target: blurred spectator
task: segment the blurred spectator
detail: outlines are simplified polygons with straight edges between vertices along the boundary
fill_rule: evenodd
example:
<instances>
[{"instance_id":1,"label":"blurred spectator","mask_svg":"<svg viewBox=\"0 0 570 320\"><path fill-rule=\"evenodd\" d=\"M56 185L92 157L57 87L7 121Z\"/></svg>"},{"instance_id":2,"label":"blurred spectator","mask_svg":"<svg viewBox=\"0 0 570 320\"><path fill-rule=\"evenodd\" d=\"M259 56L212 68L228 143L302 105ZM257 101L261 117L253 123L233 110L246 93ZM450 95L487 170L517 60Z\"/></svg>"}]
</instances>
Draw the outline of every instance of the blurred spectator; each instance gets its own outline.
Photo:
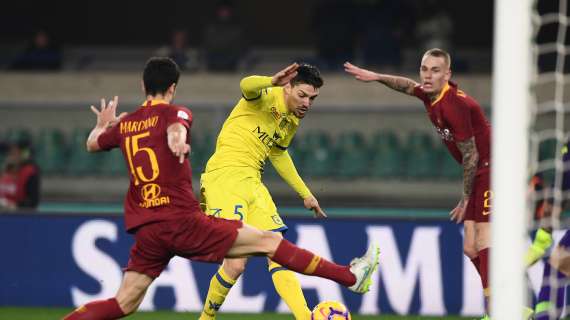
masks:
<instances>
[{"instance_id":1,"label":"blurred spectator","mask_svg":"<svg viewBox=\"0 0 570 320\"><path fill-rule=\"evenodd\" d=\"M358 11L359 37L359 48L364 64L376 66L384 68L393 68L398 69L401 65L402 55L401 48L403 44L403 35L405 34L407 25L406 14L410 10L406 6L407 2L399 0L371 0L360 3Z\"/></svg>"},{"instance_id":2,"label":"blurred spectator","mask_svg":"<svg viewBox=\"0 0 570 320\"><path fill-rule=\"evenodd\" d=\"M203 52L206 64L208 70L213 71L235 71L240 61L244 54L245 48L242 29L235 19L233 5L223 2L216 9L215 17L212 22L205 27L205 31L203 37Z\"/></svg>"},{"instance_id":3,"label":"blurred spectator","mask_svg":"<svg viewBox=\"0 0 570 320\"><path fill-rule=\"evenodd\" d=\"M10 66L9 69L16 70L57 70L61 69L62 63L62 55L61 48L52 42L52 40L47 32L43 30L39 30L34 36L32 43L20 54L16 58Z\"/></svg>"},{"instance_id":4,"label":"blurred spectator","mask_svg":"<svg viewBox=\"0 0 570 320\"><path fill-rule=\"evenodd\" d=\"M315 8L313 16L313 25L316 35L316 43L317 55L319 59L319 67L326 70L341 70L344 62L353 60L355 46L356 32L355 6L351 1L335 0L323 1Z\"/></svg>"},{"instance_id":5,"label":"blurred spectator","mask_svg":"<svg viewBox=\"0 0 570 320\"><path fill-rule=\"evenodd\" d=\"M0 175L0 208L14 209L21 208L33 209L37 207L39 202L40 180L40 173L39 169L32 159L30 147L28 143L15 144L10 147L4 163L2 172Z\"/></svg>"},{"instance_id":6,"label":"blurred spectator","mask_svg":"<svg viewBox=\"0 0 570 320\"><path fill-rule=\"evenodd\" d=\"M436 0L427 0L421 2L417 7L418 11L417 15L418 19L415 31L416 37L420 46L420 51L425 51L434 48L440 48L449 52L452 51L452 47L451 38L453 30L453 22L446 8L441 3Z\"/></svg>"},{"instance_id":7,"label":"blurred spectator","mask_svg":"<svg viewBox=\"0 0 570 320\"><path fill-rule=\"evenodd\" d=\"M172 31L170 44L158 50L158 56L166 56L172 59L177 63L181 70L186 70L192 69L192 65L194 65L196 61L190 61L190 58L188 54L188 32L184 29L176 29Z\"/></svg>"}]
</instances>

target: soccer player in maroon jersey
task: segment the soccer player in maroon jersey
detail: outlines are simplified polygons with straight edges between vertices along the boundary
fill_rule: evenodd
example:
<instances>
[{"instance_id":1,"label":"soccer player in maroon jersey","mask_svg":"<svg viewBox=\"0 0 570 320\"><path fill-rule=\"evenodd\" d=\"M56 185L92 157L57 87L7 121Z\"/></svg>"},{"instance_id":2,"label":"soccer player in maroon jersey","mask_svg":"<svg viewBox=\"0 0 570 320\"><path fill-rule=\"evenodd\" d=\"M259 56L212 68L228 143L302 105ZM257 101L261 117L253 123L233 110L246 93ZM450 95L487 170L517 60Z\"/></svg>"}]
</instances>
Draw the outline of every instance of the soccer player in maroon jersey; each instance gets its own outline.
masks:
<instances>
[{"instance_id":1,"label":"soccer player in maroon jersey","mask_svg":"<svg viewBox=\"0 0 570 320\"><path fill-rule=\"evenodd\" d=\"M429 118L453 157L463 166L463 195L458 204L450 213L451 220L459 223L464 221L464 253L470 258L480 275L487 303L489 297L488 268L490 233L491 201L493 197L489 182L490 174L490 150L491 128L480 105L474 99L458 89L457 84L451 82L450 56L446 51L435 48L427 51L423 56L420 69L420 84L409 78L378 73L358 67L348 62L344 64L345 71L354 76L358 80L365 82L377 81L392 89L418 98L423 101Z\"/></svg>"},{"instance_id":2,"label":"soccer player in maroon jersey","mask_svg":"<svg viewBox=\"0 0 570 320\"><path fill-rule=\"evenodd\" d=\"M180 73L177 64L169 58L151 58L146 64L143 75L143 85L146 101L133 113L116 116L118 97L107 104L102 98L100 109L91 107L98 119L86 142L88 151L94 152L120 148L130 171L130 185L124 203L126 229L135 239L120 287L115 297L107 300L94 301L78 308L63 319L67 320L118 319L136 311L142 301L147 288L175 255L198 261L221 263L225 257L236 258L255 255L266 256L293 271L325 278L335 281L358 293L364 293L368 290L373 272L377 268L379 251L373 244L363 257L354 259L349 266L338 265L328 261L283 239L274 232L258 230L239 221L209 217L202 212L192 190L190 165L186 157L190 150L189 132L193 119L190 110L181 106L172 105Z\"/></svg>"}]
</instances>

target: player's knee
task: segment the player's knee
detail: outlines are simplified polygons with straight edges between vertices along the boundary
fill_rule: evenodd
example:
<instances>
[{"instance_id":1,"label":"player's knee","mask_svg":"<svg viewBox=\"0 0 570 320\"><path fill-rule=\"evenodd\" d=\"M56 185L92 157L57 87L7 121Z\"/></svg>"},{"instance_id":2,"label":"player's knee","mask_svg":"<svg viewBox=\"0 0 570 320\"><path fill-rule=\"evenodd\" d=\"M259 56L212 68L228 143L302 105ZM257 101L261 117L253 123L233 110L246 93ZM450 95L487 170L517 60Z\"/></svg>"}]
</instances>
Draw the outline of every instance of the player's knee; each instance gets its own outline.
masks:
<instances>
[{"instance_id":1,"label":"player's knee","mask_svg":"<svg viewBox=\"0 0 570 320\"><path fill-rule=\"evenodd\" d=\"M478 256L478 252L474 244L468 243L464 243L463 250L465 255L471 259L472 259Z\"/></svg>"},{"instance_id":2,"label":"player's knee","mask_svg":"<svg viewBox=\"0 0 570 320\"><path fill-rule=\"evenodd\" d=\"M132 299L126 298L128 299L122 299L119 297L117 297L117 300L120 307L123 312L126 316L132 314L137 311L139 304L140 303L137 303L136 299Z\"/></svg>"},{"instance_id":3,"label":"player's knee","mask_svg":"<svg viewBox=\"0 0 570 320\"><path fill-rule=\"evenodd\" d=\"M225 260L224 263L224 269L228 275L229 275L233 278L237 278L240 275L245 271L246 261L247 260L237 259L232 259L230 260Z\"/></svg>"},{"instance_id":4,"label":"player's knee","mask_svg":"<svg viewBox=\"0 0 570 320\"><path fill-rule=\"evenodd\" d=\"M486 237L477 237L476 241L475 242L476 252L478 252L485 249L490 247L490 240Z\"/></svg>"},{"instance_id":5,"label":"player's knee","mask_svg":"<svg viewBox=\"0 0 570 320\"><path fill-rule=\"evenodd\" d=\"M268 231L263 231L262 240L262 247L263 253L267 254L269 256L273 256L282 239L282 237L278 234L274 232Z\"/></svg>"}]
</instances>

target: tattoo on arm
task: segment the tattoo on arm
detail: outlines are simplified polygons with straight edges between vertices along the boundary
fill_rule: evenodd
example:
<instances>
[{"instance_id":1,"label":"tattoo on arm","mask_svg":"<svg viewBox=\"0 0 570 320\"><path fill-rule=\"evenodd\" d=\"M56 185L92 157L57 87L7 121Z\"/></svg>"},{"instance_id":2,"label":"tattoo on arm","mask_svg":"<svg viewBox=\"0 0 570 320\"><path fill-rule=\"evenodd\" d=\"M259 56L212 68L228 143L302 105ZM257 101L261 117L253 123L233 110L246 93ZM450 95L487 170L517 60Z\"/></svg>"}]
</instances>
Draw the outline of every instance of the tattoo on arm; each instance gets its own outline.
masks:
<instances>
[{"instance_id":1,"label":"tattoo on arm","mask_svg":"<svg viewBox=\"0 0 570 320\"><path fill-rule=\"evenodd\" d=\"M409 95L413 95L414 87L419 84L408 78L398 76L384 75L380 75L380 79L378 81L392 89Z\"/></svg>"},{"instance_id":2,"label":"tattoo on arm","mask_svg":"<svg viewBox=\"0 0 570 320\"><path fill-rule=\"evenodd\" d=\"M473 183L475 176L477 170L479 157L476 146L474 137L469 139L462 142L458 142L457 145L462 154L463 172L463 180L464 188L463 190L464 196L470 196L473 188Z\"/></svg>"}]
</instances>

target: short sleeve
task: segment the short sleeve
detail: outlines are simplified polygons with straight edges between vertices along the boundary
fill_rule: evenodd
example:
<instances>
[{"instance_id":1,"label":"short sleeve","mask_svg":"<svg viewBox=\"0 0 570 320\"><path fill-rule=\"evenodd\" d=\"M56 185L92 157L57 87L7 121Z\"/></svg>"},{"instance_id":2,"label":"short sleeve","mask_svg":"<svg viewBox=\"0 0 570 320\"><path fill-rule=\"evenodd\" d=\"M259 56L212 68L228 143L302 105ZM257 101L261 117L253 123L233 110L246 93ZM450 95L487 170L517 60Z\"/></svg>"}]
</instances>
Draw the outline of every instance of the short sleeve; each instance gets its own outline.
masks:
<instances>
[{"instance_id":1,"label":"short sleeve","mask_svg":"<svg viewBox=\"0 0 570 320\"><path fill-rule=\"evenodd\" d=\"M118 123L108 128L98 137L97 142L100 149L105 150L110 150L119 146L121 142L121 136L119 131L120 123Z\"/></svg>"},{"instance_id":2,"label":"short sleeve","mask_svg":"<svg viewBox=\"0 0 570 320\"><path fill-rule=\"evenodd\" d=\"M448 124L455 138L455 140L461 142L473 137L473 130L471 118L471 110L468 104L464 99L458 98L455 103L447 106L450 107L446 110L445 117Z\"/></svg>"},{"instance_id":3,"label":"short sleeve","mask_svg":"<svg viewBox=\"0 0 570 320\"><path fill-rule=\"evenodd\" d=\"M414 87L413 92L414 96L415 96L424 102L424 103L429 104L431 103L429 98L426 94L421 87L419 84Z\"/></svg>"},{"instance_id":4,"label":"short sleeve","mask_svg":"<svg viewBox=\"0 0 570 320\"><path fill-rule=\"evenodd\" d=\"M184 107L174 107L168 111L166 119L166 123L167 127L175 123L179 123L183 125L187 128L190 128L193 120L192 114L190 110Z\"/></svg>"}]
</instances>

